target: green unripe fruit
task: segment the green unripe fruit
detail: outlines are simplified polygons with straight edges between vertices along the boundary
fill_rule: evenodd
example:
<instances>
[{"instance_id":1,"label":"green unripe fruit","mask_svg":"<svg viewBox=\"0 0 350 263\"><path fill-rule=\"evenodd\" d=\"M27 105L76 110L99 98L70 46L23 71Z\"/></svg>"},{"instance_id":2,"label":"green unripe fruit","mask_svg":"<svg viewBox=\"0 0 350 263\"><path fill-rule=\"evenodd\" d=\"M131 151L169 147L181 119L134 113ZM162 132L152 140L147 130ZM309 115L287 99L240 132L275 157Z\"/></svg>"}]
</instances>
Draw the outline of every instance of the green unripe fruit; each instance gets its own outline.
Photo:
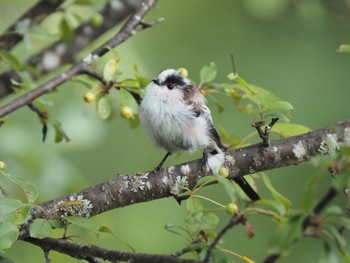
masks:
<instances>
[{"instance_id":1,"label":"green unripe fruit","mask_svg":"<svg viewBox=\"0 0 350 263\"><path fill-rule=\"evenodd\" d=\"M225 178L228 177L229 173L229 169L226 167L221 167L218 172L218 175L225 177Z\"/></svg>"},{"instance_id":2,"label":"green unripe fruit","mask_svg":"<svg viewBox=\"0 0 350 263\"><path fill-rule=\"evenodd\" d=\"M127 119L131 118L133 116L133 112L131 108L128 106L123 106L121 109L121 116Z\"/></svg>"},{"instance_id":3,"label":"green unripe fruit","mask_svg":"<svg viewBox=\"0 0 350 263\"><path fill-rule=\"evenodd\" d=\"M87 92L84 96L84 101L88 103L90 103L94 101L95 99L95 94L91 92Z\"/></svg>"},{"instance_id":4,"label":"green unripe fruit","mask_svg":"<svg viewBox=\"0 0 350 263\"><path fill-rule=\"evenodd\" d=\"M0 169L5 169L7 167L5 162L1 161L0 162Z\"/></svg>"},{"instance_id":5,"label":"green unripe fruit","mask_svg":"<svg viewBox=\"0 0 350 263\"><path fill-rule=\"evenodd\" d=\"M177 69L177 71L181 74L179 75L183 75L182 76L187 78L188 76L188 72L186 68L180 67L182 68Z\"/></svg>"},{"instance_id":6,"label":"green unripe fruit","mask_svg":"<svg viewBox=\"0 0 350 263\"><path fill-rule=\"evenodd\" d=\"M239 210L238 206L236 206L238 205L234 203L230 203L226 206L226 210L229 214L233 215L236 214Z\"/></svg>"}]
</instances>

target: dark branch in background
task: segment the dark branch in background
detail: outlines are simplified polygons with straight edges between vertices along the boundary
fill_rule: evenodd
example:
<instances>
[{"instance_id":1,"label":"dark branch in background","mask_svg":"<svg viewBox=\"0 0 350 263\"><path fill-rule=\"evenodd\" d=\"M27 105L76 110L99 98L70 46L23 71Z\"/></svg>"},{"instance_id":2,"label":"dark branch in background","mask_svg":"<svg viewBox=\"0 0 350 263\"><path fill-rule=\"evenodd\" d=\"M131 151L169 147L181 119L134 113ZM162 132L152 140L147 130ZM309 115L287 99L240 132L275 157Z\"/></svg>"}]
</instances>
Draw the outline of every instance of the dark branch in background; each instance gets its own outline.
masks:
<instances>
[{"instance_id":1,"label":"dark branch in background","mask_svg":"<svg viewBox=\"0 0 350 263\"><path fill-rule=\"evenodd\" d=\"M76 55L88 45L99 37L108 30L115 26L140 7L142 1L130 3L130 0L119 0L117 6L115 5L116 1L109 1L107 4L99 13L103 18L101 25L93 27L89 21L83 23L75 29L74 39L69 43L65 43L62 41L57 41L36 55L30 58L26 63L34 68L42 74L55 69L62 65L76 62ZM11 85L11 79L19 80L14 70L11 70L0 75L0 98L1 98L13 92ZM47 63L47 58L54 57L57 62L55 65Z\"/></svg>"},{"instance_id":2,"label":"dark branch in background","mask_svg":"<svg viewBox=\"0 0 350 263\"><path fill-rule=\"evenodd\" d=\"M308 161L312 157L320 153L320 148L327 140L326 138L330 135L337 139L338 143L349 141L350 125L350 120L346 120L328 128L317 130L304 134L270 142L270 146L265 148L263 152L258 144L230 151L223 155L216 155L209 157L207 170L203 172L202 159L197 160L164 169L157 172L153 171L148 173L123 175L120 175L115 178L108 181L74 193L49 201L39 204L43 209L33 208L30 220L21 226L20 239L28 237L28 228L31 222L36 218L58 218L64 215L77 215L66 210L63 204L71 200L84 200L93 206L84 216L93 216L109 210L137 203L149 201L166 197L177 196L183 187L187 187L193 189L199 179L205 176L215 173L220 167L225 166L229 171L229 179L236 177L285 166L293 165ZM215 163L213 168L210 163ZM182 185L185 180L186 185Z\"/></svg>"},{"instance_id":3,"label":"dark branch in background","mask_svg":"<svg viewBox=\"0 0 350 263\"><path fill-rule=\"evenodd\" d=\"M210 262L210 258L215 248L218 244L223 236L231 229L235 226L241 223L244 223L245 219L246 220L243 214L239 214L241 215L233 215L230 220L225 227L221 229L221 230L217 235L215 239L209 247L207 251L206 255L203 261L203 263L208 263Z\"/></svg>"},{"instance_id":4,"label":"dark branch in background","mask_svg":"<svg viewBox=\"0 0 350 263\"><path fill-rule=\"evenodd\" d=\"M167 255L146 254L142 253L126 252L111 250L104 249L93 245L81 245L74 243L68 241L63 239L45 238L42 239L28 238L24 241L31 243L40 247L45 251L53 250L62 253L66 254L74 258L83 259L93 258L96 259L102 259L114 262L124 261L136 263L165 263L163 262L172 263L198 263L199 261L187 259L182 259Z\"/></svg>"},{"instance_id":5,"label":"dark branch in background","mask_svg":"<svg viewBox=\"0 0 350 263\"><path fill-rule=\"evenodd\" d=\"M22 34L16 30L19 24L25 20L28 20L32 24L41 22L44 18L50 14L60 6L65 0L41 0L35 5L31 8L19 18L0 36L0 49L8 51L12 49L16 44L20 42L23 38Z\"/></svg>"},{"instance_id":6,"label":"dark branch in background","mask_svg":"<svg viewBox=\"0 0 350 263\"><path fill-rule=\"evenodd\" d=\"M40 86L32 90L17 98L5 105L0 108L0 118L5 116L10 113L26 105L44 94L49 92L53 90L63 83L69 80L73 76L81 74L91 64L98 58L103 56L111 49L122 43L137 32L137 27L141 24L143 18L152 7L155 4L156 0L147 0L142 3L140 8L127 21L118 33L105 43L87 56L81 61L74 65L69 69L62 73L58 76L46 82Z\"/></svg>"}]
</instances>

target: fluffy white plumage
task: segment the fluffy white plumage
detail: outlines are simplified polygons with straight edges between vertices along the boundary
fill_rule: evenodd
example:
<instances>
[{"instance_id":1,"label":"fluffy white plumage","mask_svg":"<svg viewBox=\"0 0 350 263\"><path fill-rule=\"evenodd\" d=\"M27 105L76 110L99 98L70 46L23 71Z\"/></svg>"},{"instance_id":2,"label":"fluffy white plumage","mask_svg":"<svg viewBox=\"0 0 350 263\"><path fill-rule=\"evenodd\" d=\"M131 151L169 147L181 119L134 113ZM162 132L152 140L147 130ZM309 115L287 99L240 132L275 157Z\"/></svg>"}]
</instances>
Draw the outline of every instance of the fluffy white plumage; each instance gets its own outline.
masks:
<instances>
[{"instance_id":1,"label":"fluffy white plumage","mask_svg":"<svg viewBox=\"0 0 350 263\"><path fill-rule=\"evenodd\" d=\"M213 127L211 115L209 108L205 104L205 98L199 90L188 79L183 77L175 69L166 69L160 73L158 77L151 82L146 88L143 100L140 107L140 117L141 123L151 139L157 146L165 149L171 153L184 150L192 152L201 149L220 151L210 132Z\"/></svg>"}]
</instances>

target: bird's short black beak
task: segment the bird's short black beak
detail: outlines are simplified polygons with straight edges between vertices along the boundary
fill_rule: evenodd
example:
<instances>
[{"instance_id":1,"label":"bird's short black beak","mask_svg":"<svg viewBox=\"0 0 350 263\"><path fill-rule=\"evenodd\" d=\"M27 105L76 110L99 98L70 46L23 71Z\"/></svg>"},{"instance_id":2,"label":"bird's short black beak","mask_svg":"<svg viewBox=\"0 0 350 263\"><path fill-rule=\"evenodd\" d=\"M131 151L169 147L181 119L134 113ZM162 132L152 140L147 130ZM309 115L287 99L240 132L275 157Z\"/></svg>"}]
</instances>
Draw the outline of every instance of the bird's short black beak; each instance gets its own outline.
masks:
<instances>
[{"instance_id":1,"label":"bird's short black beak","mask_svg":"<svg viewBox=\"0 0 350 263\"><path fill-rule=\"evenodd\" d=\"M155 78L151 81L157 85L161 84L159 83L159 79L157 78Z\"/></svg>"}]
</instances>

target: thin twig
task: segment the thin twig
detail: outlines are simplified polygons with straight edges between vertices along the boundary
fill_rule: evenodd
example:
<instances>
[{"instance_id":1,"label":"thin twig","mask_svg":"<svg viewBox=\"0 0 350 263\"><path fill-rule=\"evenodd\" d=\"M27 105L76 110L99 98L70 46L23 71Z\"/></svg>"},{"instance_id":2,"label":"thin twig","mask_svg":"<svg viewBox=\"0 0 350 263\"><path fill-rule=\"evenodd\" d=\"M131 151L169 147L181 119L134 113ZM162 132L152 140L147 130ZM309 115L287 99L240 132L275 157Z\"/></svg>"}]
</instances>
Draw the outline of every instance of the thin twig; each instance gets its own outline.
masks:
<instances>
[{"instance_id":1,"label":"thin twig","mask_svg":"<svg viewBox=\"0 0 350 263\"><path fill-rule=\"evenodd\" d=\"M238 214L240 215L233 215L230 220L226 225L226 226L221 229L221 230L217 235L215 239L209 247L207 251L206 255L203 261L203 263L208 263L210 262L210 258L215 248L224 235L232 228L236 225L242 223L246 220L243 214Z\"/></svg>"},{"instance_id":2,"label":"thin twig","mask_svg":"<svg viewBox=\"0 0 350 263\"><path fill-rule=\"evenodd\" d=\"M113 262L128 261L136 263L162 263L166 262L169 263L200 263L195 260L177 258L170 255L163 255L151 254L128 252L112 250L105 249L97 246L91 245L82 245L65 240L61 239L47 238L40 239L30 238L23 240L30 243L41 247L45 251L56 251L70 256L74 258L83 259L101 259ZM95 260L90 262L96 262Z\"/></svg>"}]
</instances>

